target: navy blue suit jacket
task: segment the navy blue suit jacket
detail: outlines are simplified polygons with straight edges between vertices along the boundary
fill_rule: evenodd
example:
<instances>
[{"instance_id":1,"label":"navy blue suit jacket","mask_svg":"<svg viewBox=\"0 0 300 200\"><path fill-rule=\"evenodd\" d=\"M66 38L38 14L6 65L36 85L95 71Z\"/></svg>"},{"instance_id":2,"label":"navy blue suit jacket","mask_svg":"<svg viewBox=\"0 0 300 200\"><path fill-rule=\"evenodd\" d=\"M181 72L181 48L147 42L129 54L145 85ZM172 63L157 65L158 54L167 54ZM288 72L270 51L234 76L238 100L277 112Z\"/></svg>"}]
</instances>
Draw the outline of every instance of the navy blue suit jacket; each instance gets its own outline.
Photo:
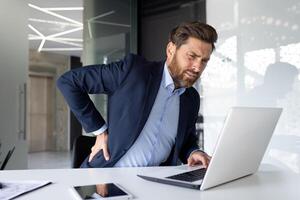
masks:
<instances>
[{"instance_id":1,"label":"navy blue suit jacket","mask_svg":"<svg viewBox=\"0 0 300 200\"><path fill-rule=\"evenodd\" d=\"M110 154L110 160L106 162L101 151L95 156L91 162L87 162L88 158L83 162L82 167L112 167L127 151L133 144L141 132L147 120L157 95L163 75L164 62L150 62L139 56L131 54L120 61L104 65L93 65L75 69L65 73L57 81L57 85L64 96L72 111L81 123L86 132L94 131L99 129L106 123L87 94L107 93L108 99L108 147ZM199 149L198 144L198 140L195 134L195 125L198 113L200 102L199 93L192 87L186 89L184 93L180 96L180 106L178 128L175 144L167 160L163 165L175 165L179 163L179 159L185 164L189 155L193 150Z\"/></svg>"}]
</instances>

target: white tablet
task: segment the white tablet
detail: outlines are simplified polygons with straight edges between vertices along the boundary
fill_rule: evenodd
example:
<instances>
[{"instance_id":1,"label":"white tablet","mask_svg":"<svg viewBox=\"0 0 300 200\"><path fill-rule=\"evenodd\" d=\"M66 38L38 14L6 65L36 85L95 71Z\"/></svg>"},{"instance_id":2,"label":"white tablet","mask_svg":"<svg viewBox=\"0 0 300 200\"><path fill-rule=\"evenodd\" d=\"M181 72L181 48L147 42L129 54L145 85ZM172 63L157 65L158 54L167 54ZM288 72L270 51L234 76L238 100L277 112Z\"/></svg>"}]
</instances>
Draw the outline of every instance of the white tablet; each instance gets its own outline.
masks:
<instances>
[{"instance_id":1,"label":"white tablet","mask_svg":"<svg viewBox=\"0 0 300 200\"><path fill-rule=\"evenodd\" d=\"M120 200L131 199L134 197L117 183L101 183L103 184L88 185L80 186L76 186L72 187L72 191L76 198L76 199L85 200L97 199L116 200Z\"/></svg>"}]
</instances>

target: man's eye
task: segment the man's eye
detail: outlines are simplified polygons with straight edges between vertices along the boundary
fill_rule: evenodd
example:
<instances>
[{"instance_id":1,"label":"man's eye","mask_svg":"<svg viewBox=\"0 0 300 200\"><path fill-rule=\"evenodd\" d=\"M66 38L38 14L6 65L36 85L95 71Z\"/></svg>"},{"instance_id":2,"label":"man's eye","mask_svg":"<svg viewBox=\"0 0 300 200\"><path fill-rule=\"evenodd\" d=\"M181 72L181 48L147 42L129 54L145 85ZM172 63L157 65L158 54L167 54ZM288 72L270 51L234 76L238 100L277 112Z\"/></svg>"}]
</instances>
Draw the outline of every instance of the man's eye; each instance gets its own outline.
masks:
<instances>
[{"instance_id":1,"label":"man's eye","mask_svg":"<svg viewBox=\"0 0 300 200\"><path fill-rule=\"evenodd\" d=\"M195 59L195 56L190 54L188 56L190 57L188 58Z\"/></svg>"}]
</instances>

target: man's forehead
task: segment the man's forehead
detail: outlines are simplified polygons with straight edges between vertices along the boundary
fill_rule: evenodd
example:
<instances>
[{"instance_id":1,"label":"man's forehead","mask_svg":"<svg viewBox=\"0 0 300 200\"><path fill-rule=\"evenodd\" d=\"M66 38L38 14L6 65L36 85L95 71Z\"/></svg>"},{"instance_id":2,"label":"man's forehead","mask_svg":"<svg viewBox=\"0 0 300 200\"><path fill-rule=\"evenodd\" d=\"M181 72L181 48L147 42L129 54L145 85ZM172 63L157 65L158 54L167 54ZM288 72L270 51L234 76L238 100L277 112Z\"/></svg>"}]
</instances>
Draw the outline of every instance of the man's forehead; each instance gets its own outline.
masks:
<instances>
[{"instance_id":1,"label":"man's forehead","mask_svg":"<svg viewBox=\"0 0 300 200\"><path fill-rule=\"evenodd\" d=\"M188 52L193 53L200 56L201 54L202 56L204 55L209 57L212 51L212 45L209 43L203 41L197 40L189 40L184 44L182 45L183 49Z\"/></svg>"}]
</instances>

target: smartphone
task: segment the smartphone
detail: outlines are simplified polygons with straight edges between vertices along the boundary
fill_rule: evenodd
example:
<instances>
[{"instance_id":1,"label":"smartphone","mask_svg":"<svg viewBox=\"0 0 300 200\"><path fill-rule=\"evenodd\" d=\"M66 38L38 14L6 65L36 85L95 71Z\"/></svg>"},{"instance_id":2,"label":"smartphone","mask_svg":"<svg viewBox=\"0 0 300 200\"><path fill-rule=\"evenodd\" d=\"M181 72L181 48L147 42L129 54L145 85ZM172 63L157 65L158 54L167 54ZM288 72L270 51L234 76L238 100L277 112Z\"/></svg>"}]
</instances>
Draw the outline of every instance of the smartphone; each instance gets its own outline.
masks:
<instances>
[{"instance_id":1,"label":"smartphone","mask_svg":"<svg viewBox=\"0 0 300 200\"><path fill-rule=\"evenodd\" d=\"M89 185L79 186L75 186L72 188L73 192L77 199L89 200L96 199L116 200L120 200L131 199L134 197L129 193L117 183L103 183L101 184Z\"/></svg>"}]
</instances>

